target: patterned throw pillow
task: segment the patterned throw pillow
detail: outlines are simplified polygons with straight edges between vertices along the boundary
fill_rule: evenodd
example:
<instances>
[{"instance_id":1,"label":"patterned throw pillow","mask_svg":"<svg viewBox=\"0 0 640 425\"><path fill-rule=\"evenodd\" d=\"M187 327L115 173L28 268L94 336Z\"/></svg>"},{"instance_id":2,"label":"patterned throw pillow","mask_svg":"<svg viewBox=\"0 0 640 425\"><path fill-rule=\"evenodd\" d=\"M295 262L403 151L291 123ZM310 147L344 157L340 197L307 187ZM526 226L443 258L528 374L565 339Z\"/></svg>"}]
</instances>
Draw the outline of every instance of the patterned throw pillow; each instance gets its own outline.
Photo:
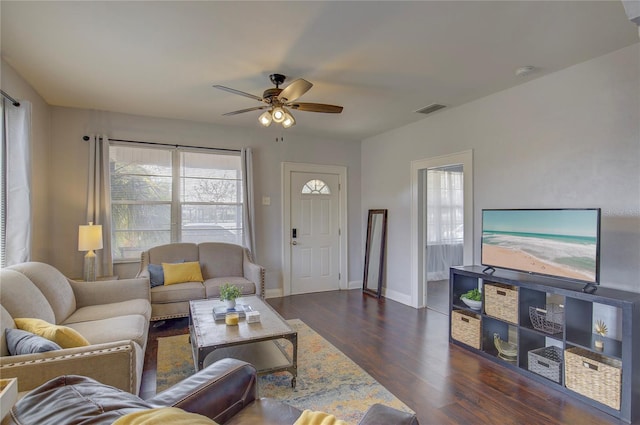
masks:
<instances>
[{"instance_id":1,"label":"patterned throw pillow","mask_svg":"<svg viewBox=\"0 0 640 425\"><path fill-rule=\"evenodd\" d=\"M6 328L5 333L6 341L8 350L11 355L18 355L45 352L62 349L59 345L54 342L42 337L20 329L14 329Z\"/></svg>"}]
</instances>

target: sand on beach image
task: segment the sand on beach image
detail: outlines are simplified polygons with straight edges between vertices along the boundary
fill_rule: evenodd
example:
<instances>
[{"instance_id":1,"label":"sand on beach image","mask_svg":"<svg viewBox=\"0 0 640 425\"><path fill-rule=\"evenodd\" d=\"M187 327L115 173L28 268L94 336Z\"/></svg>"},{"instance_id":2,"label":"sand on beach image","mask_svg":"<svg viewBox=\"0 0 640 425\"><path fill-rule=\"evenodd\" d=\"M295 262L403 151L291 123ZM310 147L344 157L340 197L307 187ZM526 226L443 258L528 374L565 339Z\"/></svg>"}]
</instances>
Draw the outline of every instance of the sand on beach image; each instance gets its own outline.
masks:
<instances>
[{"instance_id":1,"label":"sand on beach image","mask_svg":"<svg viewBox=\"0 0 640 425\"><path fill-rule=\"evenodd\" d=\"M482 243L482 264L500 266L506 268L519 270L542 274L560 276L575 279L593 281L595 276L586 273L582 273L576 270L557 264L547 262L520 250L510 249L489 244Z\"/></svg>"}]
</instances>

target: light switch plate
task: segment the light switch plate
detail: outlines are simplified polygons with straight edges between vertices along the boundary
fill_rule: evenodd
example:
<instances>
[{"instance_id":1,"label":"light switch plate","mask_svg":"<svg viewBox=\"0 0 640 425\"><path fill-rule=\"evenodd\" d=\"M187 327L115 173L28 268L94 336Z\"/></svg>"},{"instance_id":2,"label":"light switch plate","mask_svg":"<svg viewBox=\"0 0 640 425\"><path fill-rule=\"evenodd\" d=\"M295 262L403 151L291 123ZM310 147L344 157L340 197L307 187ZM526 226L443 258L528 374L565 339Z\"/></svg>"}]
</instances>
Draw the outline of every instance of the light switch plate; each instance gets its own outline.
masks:
<instances>
[{"instance_id":1,"label":"light switch plate","mask_svg":"<svg viewBox=\"0 0 640 425\"><path fill-rule=\"evenodd\" d=\"M266 205L267 206L271 204L271 200L269 196L263 196L262 199L262 205Z\"/></svg>"}]
</instances>

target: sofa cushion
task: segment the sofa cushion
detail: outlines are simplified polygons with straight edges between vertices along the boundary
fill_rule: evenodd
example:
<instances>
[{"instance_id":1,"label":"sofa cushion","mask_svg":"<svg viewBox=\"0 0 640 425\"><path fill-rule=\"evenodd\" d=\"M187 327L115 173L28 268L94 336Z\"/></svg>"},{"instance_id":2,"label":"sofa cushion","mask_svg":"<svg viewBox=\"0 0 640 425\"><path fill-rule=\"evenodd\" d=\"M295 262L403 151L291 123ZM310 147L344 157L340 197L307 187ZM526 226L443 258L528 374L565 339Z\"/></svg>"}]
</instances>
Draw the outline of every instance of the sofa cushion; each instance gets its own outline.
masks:
<instances>
[{"instance_id":1,"label":"sofa cushion","mask_svg":"<svg viewBox=\"0 0 640 425\"><path fill-rule=\"evenodd\" d=\"M54 267L48 264L37 262L28 262L14 265L8 268L18 271L23 274L33 282L44 295L55 315L55 320L50 323L60 323L76 310L76 299L68 279L58 270ZM41 317L31 315L25 316L13 316L16 317Z\"/></svg>"},{"instance_id":2,"label":"sofa cushion","mask_svg":"<svg viewBox=\"0 0 640 425\"><path fill-rule=\"evenodd\" d=\"M198 244L200 262L203 276L206 279L217 277L234 276L244 276L243 264L245 248L239 245L227 243L212 242L208 242Z\"/></svg>"},{"instance_id":3,"label":"sofa cushion","mask_svg":"<svg viewBox=\"0 0 640 425\"><path fill-rule=\"evenodd\" d=\"M205 298L205 289L202 283L198 282L187 282L177 285L168 285L156 287L151 289L151 303L167 303L203 299Z\"/></svg>"},{"instance_id":4,"label":"sofa cushion","mask_svg":"<svg viewBox=\"0 0 640 425\"><path fill-rule=\"evenodd\" d=\"M17 328L30 332L45 338L54 342L63 348L70 348L86 346L90 345L89 341L85 338L77 331L66 326L52 324L40 319L34 318L13 318Z\"/></svg>"},{"instance_id":5,"label":"sofa cushion","mask_svg":"<svg viewBox=\"0 0 640 425\"><path fill-rule=\"evenodd\" d=\"M127 414L114 422L112 425L163 425L167 424L178 425L218 425L213 420L205 416L199 414L187 412L181 409L173 407L163 407L152 409L144 410Z\"/></svg>"},{"instance_id":6,"label":"sofa cushion","mask_svg":"<svg viewBox=\"0 0 640 425\"><path fill-rule=\"evenodd\" d=\"M66 375L51 380L31 391L16 403L10 413L15 423L23 424L56 425L70 423L70 418L78 418L72 423L95 424L110 424L124 415L143 409L151 408L150 404L129 393L107 385L102 384L90 378L71 375Z\"/></svg>"},{"instance_id":7,"label":"sofa cushion","mask_svg":"<svg viewBox=\"0 0 640 425\"><path fill-rule=\"evenodd\" d=\"M8 327L5 331L6 343L10 355L17 355L37 353L52 351L62 349L59 345L54 342L30 332L19 329L10 329Z\"/></svg>"},{"instance_id":8,"label":"sofa cushion","mask_svg":"<svg viewBox=\"0 0 640 425\"><path fill-rule=\"evenodd\" d=\"M243 277L220 277L208 279L204 283L207 298L220 298L220 286L226 283L235 285L239 287L243 295L255 294L256 288L254 283Z\"/></svg>"},{"instance_id":9,"label":"sofa cushion","mask_svg":"<svg viewBox=\"0 0 640 425\"><path fill-rule=\"evenodd\" d=\"M151 248L148 252L148 260L149 264L173 263L197 261L199 260L198 247L195 243L172 243Z\"/></svg>"},{"instance_id":10,"label":"sofa cushion","mask_svg":"<svg viewBox=\"0 0 640 425\"><path fill-rule=\"evenodd\" d=\"M93 305L79 308L63 322L66 324L105 319L127 315L131 315L138 314L149 318L151 314L151 307L148 301L144 299L133 299L125 301L100 305Z\"/></svg>"},{"instance_id":11,"label":"sofa cushion","mask_svg":"<svg viewBox=\"0 0 640 425\"><path fill-rule=\"evenodd\" d=\"M164 285L168 285L187 282L201 282L205 279L203 279L199 263L196 260L195 262L175 263L162 263L164 275Z\"/></svg>"},{"instance_id":12,"label":"sofa cushion","mask_svg":"<svg viewBox=\"0 0 640 425\"><path fill-rule=\"evenodd\" d=\"M137 343L141 347L145 347L148 330L148 324L144 316L135 314L122 316L91 321L72 323L67 324L70 328L74 329L84 336L91 344L98 344L124 340L131 340Z\"/></svg>"},{"instance_id":13,"label":"sofa cushion","mask_svg":"<svg viewBox=\"0 0 640 425\"><path fill-rule=\"evenodd\" d=\"M47 299L34 283L30 281L27 277L18 271L6 268L0 269L0 303L12 317L30 317L39 318L50 323L55 323L56 318L53 310Z\"/></svg>"}]
</instances>

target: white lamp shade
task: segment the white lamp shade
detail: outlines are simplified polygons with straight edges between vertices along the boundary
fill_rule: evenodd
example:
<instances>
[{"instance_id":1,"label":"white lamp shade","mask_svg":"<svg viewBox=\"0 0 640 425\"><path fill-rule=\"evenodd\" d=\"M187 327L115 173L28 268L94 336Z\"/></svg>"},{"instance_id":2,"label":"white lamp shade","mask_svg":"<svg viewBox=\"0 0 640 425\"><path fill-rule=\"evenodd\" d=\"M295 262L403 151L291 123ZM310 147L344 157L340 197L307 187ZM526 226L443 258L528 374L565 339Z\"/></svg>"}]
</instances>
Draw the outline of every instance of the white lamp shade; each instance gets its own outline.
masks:
<instances>
[{"instance_id":1,"label":"white lamp shade","mask_svg":"<svg viewBox=\"0 0 640 425\"><path fill-rule=\"evenodd\" d=\"M283 122L285 118L285 111L280 107L275 107L272 112L272 117L274 122L279 123Z\"/></svg>"},{"instance_id":2,"label":"white lamp shade","mask_svg":"<svg viewBox=\"0 0 640 425\"><path fill-rule=\"evenodd\" d=\"M271 125L272 119L271 111L267 111L260 115L259 120L259 121L263 126L268 127Z\"/></svg>"},{"instance_id":3,"label":"white lamp shade","mask_svg":"<svg viewBox=\"0 0 640 425\"><path fill-rule=\"evenodd\" d=\"M102 227L101 225L94 225L91 223L88 225L79 225L78 244L78 251L89 251L103 248Z\"/></svg>"},{"instance_id":4,"label":"white lamp shade","mask_svg":"<svg viewBox=\"0 0 640 425\"><path fill-rule=\"evenodd\" d=\"M293 126L296 122L294 118L289 112L285 112L285 118L282 123L282 126L285 128L289 128Z\"/></svg>"}]
</instances>

